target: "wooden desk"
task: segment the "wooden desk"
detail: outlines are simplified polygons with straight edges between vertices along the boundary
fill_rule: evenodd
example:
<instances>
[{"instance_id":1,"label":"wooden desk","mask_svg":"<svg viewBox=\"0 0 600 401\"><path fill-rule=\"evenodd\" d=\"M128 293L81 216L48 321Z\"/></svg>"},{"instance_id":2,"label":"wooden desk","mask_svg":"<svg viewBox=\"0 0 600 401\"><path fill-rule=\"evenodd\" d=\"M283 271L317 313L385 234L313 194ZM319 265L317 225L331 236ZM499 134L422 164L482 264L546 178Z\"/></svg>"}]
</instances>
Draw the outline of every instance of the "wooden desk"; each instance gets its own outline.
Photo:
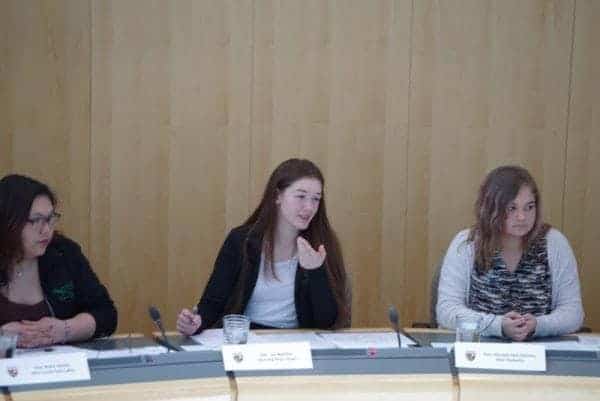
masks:
<instances>
[{"instance_id":1,"label":"wooden desk","mask_svg":"<svg viewBox=\"0 0 600 401\"><path fill-rule=\"evenodd\" d=\"M563 376L541 375L491 374L480 374L460 373L460 401L505 401L510 400L523 401L600 401L600 378L596 377Z\"/></svg>"},{"instance_id":2,"label":"wooden desk","mask_svg":"<svg viewBox=\"0 0 600 401\"><path fill-rule=\"evenodd\" d=\"M453 386L451 378L447 375L441 374L429 374L425 375L330 375L308 376L288 376L236 377L238 396L238 401L273 401L288 400L292 401L311 400L353 401L362 400L375 400L380 401L407 400L456 401L458 393Z\"/></svg>"},{"instance_id":3,"label":"wooden desk","mask_svg":"<svg viewBox=\"0 0 600 401\"><path fill-rule=\"evenodd\" d=\"M195 401L199 400L214 401L231 401L231 395L230 383L226 377L218 378L162 381L145 383L129 383L125 384L77 387L19 392L13 392L10 398L4 400L25 401L112 401L116 400L129 401Z\"/></svg>"},{"instance_id":4,"label":"wooden desk","mask_svg":"<svg viewBox=\"0 0 600 401\"><path fill-rule=\"evenodd\" d=\"M67 385L61 387L26 390L13 389L12 397L4 400L42 401L51 400L82 401L107 401L112 400L141 401L234 400L238 401L311 400L355 401L360 400L509 401L600 400L600 359L595 352L584 354L548 353L548 371L542 375L510 372L487 372L459 370L458 375L452 376L445 352L427 347L399 351L395 349L379 349L377 357L367 357L359 352L351 353L317 350L313 352L314 371L254 372L237 372L229 379L223 370L218 351L181 352L149 357L141 363L103 368L91 362L93 379L90 383ZM450 338L453 332L425 329L407 329L408 334L422 338ZM178 337L179 344L187 339ZM119 341L129 341L127 335Z\"/></svg>"},{"instance_id":5,"label":"wooden desk","mask_svg":"<svg viewBox=\"0 0 600 401\"><path fill-rule=\"evenodd\" d=\"M313 371L302 370L278 372L235 372L235 386L238 401L287 400L299 401L304 400L431 400L449 401L457 400L458 388L454 385L450 371L445 350L424 349L409 349L401 352L395 349L379 349L377 355L368 357L366 350L313 350ZM168 336L171 343L178 345L190 344L189 340L171 332ZM345 331L354 332L391 331L385 329L354 329ZM254 334L273 334L274 330L256 330ZM308 330L282 330L277 332L282 334ZM159 332L154 334L155 337L160 336Z\"/></svg>"},{"instance_id":6,"label":"wooden desk","mask_svg":"<svg viewBox=\"0 0 600 401\"><path fill-rule=\"evenodd\" d=\"M4 400L42 401L51 400L82 401L106 401L119 400L136 401L149 400L153 401L164 400L208 400L212 401L225 400L229 401L233 393L230 380L224 371L219 352L199 354L181 352L156 355L136 355L107 359L89 359L91 381L55 383L25 386L14 386L10 388L10 395L4 395ZM85 348L106 351L156 345L152 340L142 336L127 335L98 340L80 345Z\"/></svg>"}]
</instances>

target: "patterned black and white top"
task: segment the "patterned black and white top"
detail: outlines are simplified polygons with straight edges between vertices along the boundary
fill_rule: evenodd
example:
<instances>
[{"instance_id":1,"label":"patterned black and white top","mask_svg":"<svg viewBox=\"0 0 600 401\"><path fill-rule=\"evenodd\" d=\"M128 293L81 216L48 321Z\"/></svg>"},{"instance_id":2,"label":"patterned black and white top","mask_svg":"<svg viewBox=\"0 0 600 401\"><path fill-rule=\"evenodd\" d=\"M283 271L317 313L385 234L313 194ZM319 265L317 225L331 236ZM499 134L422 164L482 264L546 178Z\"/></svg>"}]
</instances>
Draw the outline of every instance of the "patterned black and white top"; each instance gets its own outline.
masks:
<instances>
[{"instance_id":1,"label":"patterned black and white top","mask_svg":"<svg viewBox=\"0 0 600 401\"><path fill-rule=\"evenodd\" d=\"M493 259L491 267L483 273L478 267L471 270L468 306L475 311L500 315L513 311L523 314L529 313L538 316L549 314L552 310L552 279L549 267L545 235L540 235L523 254L514 272L509 271L499 252Z\"/></svg>"},{"instance_id":2,"label":"patterned black and white top","mask_svg":"<svg viewBox=\"0 0 600 401\"><path fill-rule=\"evenodd\" d=\"M454 329L457 315L470 314L480 316L484 325L482 336L502 336L502 315L513 309L520 313L531 313L536 315L537 323L535 337L554 336L573 332L581 327L584 317L576 260L568 240L556 228L552 228L526 251L514 273L510 273L500 258L495 261L493 269L483 274L474 273L474 244L468 240L469 229L463 230L457 234L449 246L441 269L436 310L437 323L442 327Z\"/></svg>"}]
</instances>

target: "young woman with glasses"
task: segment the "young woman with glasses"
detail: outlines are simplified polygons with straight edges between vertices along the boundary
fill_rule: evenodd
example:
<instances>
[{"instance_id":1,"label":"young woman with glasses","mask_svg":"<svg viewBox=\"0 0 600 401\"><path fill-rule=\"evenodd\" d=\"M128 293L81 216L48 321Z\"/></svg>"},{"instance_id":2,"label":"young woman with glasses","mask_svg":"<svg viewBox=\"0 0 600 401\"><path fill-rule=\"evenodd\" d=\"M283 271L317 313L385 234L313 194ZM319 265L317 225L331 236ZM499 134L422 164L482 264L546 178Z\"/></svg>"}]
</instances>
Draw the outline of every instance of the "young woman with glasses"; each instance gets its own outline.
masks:
<instances>
[{"instance_id":1,"label":"young woman with glasses","mask_svg":"<svg viewBox=\"0 0 600 401\"><path fill-rule=\"evenodd\" d=\"M48 186L31 178L20 175L7 175L0 180L0 331L18 334L18 346L27 348L46 346L52 344L86 340L93 337L107 336L113 333L117 324L117 312L107 290L99 281L77 243L54 231L61 215L55 211L57 202L54 194Z\"/></svg>"}]
</instances>

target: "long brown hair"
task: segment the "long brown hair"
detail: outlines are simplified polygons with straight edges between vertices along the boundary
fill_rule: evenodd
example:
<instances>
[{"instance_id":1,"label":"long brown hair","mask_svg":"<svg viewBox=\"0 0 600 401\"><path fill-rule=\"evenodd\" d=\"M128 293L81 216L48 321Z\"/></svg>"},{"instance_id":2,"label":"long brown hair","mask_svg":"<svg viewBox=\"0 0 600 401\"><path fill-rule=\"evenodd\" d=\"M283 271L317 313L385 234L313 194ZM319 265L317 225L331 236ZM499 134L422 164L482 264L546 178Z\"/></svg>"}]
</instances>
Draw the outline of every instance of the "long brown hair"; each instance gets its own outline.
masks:
<instances>
[{"instance_id":1,"label":"long brown hair","mask_svg":"<svg viewBox=\"0 0 600 401\"><path fill-rule=\"evenodd\" d=\"M340 245L337 237L327 218L324 184L324 178L319 168L311 160L294 158L282 162L272 173L266 185L261 201L257 207L244 223L249 229L246 243L250 236L261 238L264 254L264 267L273 273L273 250L275 231L278 215L278 209L276 202L278 195L299 179L306 178L313 178L318 180L323 188L320 203L317 211L306 229L300 233L311 245L315 249L323 243L327 253L324 265L338 308L338 315L335 327L349 326L351 312L349 296L348 281ZM243 270L249 270L246 244L243 250Z\"/></svg>"},{"instance_id":2,"label":"long brown hair","mask_svg":"<svg viewBox=\"0 0 600 401\"><path fill-rule=\"evenodd\" d=\"M0 286L6 285L10 280L14 265L22 260L24 256L22 237L22 231L28 220L33 202L40 195L46 196L55 208L57 202L55 194L47 185L27 176L12 174L4 177L0 180Z\"/></svg>"},{"instance_id":3,"label":"long brown hair","mask_svg":"<svg viewBox=\"0 0 600 401\"><path fill-rule=\"evenodd\" d=\"M501 238L507 216L507 207L516 197L523 185L529 187L535 197L536 217L533 228L524 238L523 248L528 247L535 238L548 228L542 222L542 208L541 199L537 185L530 173L523 167L510 165L496 168L488 174L481 185L475 205L475 213L476 221L471 229L467 241L474 242L475 265L478 270L483 272L490 268L494 256L501 248Z\"/></svg>"}]
</instances>

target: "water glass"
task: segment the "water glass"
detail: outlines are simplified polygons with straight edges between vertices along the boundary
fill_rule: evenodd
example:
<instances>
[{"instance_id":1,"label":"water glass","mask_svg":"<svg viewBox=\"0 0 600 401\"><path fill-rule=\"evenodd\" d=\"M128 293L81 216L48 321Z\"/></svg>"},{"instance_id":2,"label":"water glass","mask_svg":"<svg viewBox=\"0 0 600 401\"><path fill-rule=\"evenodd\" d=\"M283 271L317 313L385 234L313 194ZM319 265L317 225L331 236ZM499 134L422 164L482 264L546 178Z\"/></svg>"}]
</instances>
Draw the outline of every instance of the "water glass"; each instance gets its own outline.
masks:
<instances>
[{"instance_id":1,"label":"water glass","mask_svg":"<svg viewBox=\"0 0 600 401\"><path fill-rule=\"evenodd\" d=\"M0 358L5 358L13 355L16 349L17 345L18 335L11 333L4 333L0 332Z\"/></svg>"},{"instance_id":2,"label":"water glass","mask_svg":"<svg viewBox=\"0 0 600 401\"><path fill-rule=\"evenodd\" d=\"M460 315L456 317L456 342L480 342L480 334L482 319L480 316L476 315L468 314L470 315Z\"/></svg>"},{"instance_id":3,"label":"water glass","mask_svg":"<svg viewBox=\"0 0 600 401\"><path fill-rule=\"evenodd\" d=\"M250 321L248 317L244 315L234 314L230 314L223 317L223 328L224 344L243 344L247 343L250 325Z\"/></svg>"}]
</instances>

